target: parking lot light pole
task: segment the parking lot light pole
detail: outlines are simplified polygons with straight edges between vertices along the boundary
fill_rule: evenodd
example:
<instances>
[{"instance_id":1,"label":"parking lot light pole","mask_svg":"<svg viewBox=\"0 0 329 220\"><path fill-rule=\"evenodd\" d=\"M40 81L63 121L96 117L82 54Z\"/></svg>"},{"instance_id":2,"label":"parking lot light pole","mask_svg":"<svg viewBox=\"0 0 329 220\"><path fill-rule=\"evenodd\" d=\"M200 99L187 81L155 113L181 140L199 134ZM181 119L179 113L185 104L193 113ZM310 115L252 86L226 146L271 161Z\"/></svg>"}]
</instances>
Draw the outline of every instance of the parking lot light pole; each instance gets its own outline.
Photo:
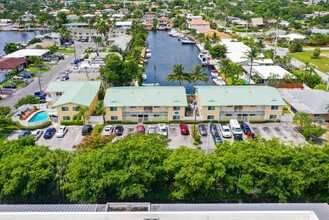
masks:
<instances>
[{"instance_id":1,"label":"parking lot light pole","mask_svg":"<svg viewBox=\"0 0 329 220\"><path fill-rule=\"evenodd\" d=\"M41 84L41 80L40 79L41 77L39 69L38 71L38 79L39 87L39 91L42 91Z\"/></svg>"}]
</instances>

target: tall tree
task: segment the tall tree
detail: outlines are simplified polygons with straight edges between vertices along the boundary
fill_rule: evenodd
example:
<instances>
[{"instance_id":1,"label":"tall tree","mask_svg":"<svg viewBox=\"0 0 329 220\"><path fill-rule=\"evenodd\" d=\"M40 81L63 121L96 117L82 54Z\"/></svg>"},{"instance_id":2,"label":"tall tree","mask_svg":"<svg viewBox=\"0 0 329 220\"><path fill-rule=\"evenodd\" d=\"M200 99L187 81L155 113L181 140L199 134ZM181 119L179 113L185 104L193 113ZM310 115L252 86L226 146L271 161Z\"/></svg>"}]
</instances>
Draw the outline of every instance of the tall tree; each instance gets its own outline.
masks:
<instances>
[{"instance_id":1,"label":"tall tree","mask_svg":"<svg viewBox=\"0 0 329 220\"><path fill-rule=\"evenodd\" d=\"M258 56L260 52L258 47L254 46L251 46L250 50L246 53L246 58L248 58L250 62L250 70L248 76L248 83L250 84L251 77L252 73L253 62Z\"/></svg>"},{"instance_id":2,"label":"tall tree","mask_svg":"<svg viewBox=\"0 0 329 220\"><path fill-rule=\"evenodd\" d=\"M167 75L166 80L169 82L179 81L179 85L181 86L182 85L182 81L186 81L190 82L191 81L190 76L188 73L184 72L184 65L179 63L180 64L177 64L173 65L173 72Z\"/></svg>"},{"instance_id":3,"label":"tall tree","mask_svg":"<svg viewBox=\"0 0 329 220\"><path fill-rule=\"evenodd\" d=\"M190 76L191 80L194 84L195 87L197 83L197 81L200 81L207 82L209 79L206 73L204 73L205 70L206 69L199 65L194 65L192 70L191 71Z\"/></svg>"}]
</instances>

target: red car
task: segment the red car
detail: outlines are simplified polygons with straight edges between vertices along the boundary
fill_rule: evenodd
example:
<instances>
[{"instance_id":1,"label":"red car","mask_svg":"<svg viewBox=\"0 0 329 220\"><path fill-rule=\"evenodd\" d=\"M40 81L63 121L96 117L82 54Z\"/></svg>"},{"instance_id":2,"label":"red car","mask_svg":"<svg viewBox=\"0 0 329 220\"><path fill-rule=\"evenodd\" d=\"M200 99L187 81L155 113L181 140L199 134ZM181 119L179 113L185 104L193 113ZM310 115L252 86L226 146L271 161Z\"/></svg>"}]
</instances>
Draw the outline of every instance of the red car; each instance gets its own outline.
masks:
<instances>
[{"instance_id":1,"label":"red car","mask_svg":"<svg viewBox=\"0 0 329 220\"><path fill-rule=\"evenodd\" d=\"M183 135L189 135L190 134L189 131L188 126L185 124L180 124L180 128L182 136Z\"/></svg>"},{"instance_id":2,"label":"red car","mask_svg":"<svg viewBox=\"0 0 329 220\"><path fill-rule=\"evenodd\" d=\"M145 129L144 125L140 124L138 125L137 126L137 132L140 133L145 134Z\"/></svg>"}]
</instances>

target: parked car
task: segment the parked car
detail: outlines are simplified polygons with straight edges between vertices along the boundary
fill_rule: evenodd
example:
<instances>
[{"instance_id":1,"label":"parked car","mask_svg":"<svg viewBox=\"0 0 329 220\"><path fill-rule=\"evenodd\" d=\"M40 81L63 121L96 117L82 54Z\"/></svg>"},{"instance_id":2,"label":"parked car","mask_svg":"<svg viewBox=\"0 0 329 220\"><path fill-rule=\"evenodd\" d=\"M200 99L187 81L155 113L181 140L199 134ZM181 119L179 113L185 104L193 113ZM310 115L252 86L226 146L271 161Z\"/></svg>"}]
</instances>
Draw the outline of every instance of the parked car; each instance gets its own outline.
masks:
<instances>
[{"instance_id":1,"label":"parked car","mask_svg":"<svg viewBox=\"0 0 329 220\"><path fill-rule=\"evenodd\" d=\"M199 124L198 127L199 132L201 136L207 136L207 130L205 125L203 124Z\"/></svg>"},{"instance_id":2,"label":"parked car","mask_svg":"<svg viewBox=\"0 0 329 220\"><path fill-rule=\"evenodd\" d=\"M213 137L215 145L219 143L222 143L223 141L219 133L217 132L216 131L213 135Z\"/></svg>"},{"instance_id":3,"label":"parked car","mask_svg":"<svg viewBox=\"0 0 329 220\"><path fill-rule=\"evenodd\" d=\"M167 137L168 137L168 131L167 127L165 123L160 123L158 126L158 133L163 135Z\"/></svg>"},{"instance_id":4,"label":"parked car","mask_svg":"<svg viewBox=\"0 0 329 220\"><path fill-rule=\"evenodd\" d=\"M103 130L102 134L105 136L109 136L113 133L114 129L113 125L106 125Z\"/></svg>"},{"instance_id":5,"label":"parked car","mask_svg":"<svg viewBox=\"0 0 329 220\"><path fill-rule=\"evenodd\" d=\"M43 136L45 139L50 139L55 135L56 131L56 129L52 127L50 128L48 128L45 132Z\"/></svg>"},{"instance_id":6,"label":"parked car","mask_svg":"<svg viewBox=\"0 0 329 220\"><path fill-rule=\"evenodd\" d=\"M45 99L48 94L49 93L41 91L37 91L35 93L34 91L34 95L38 98L43 99Z\"/></svg>"},{"instance_id":7,"label":"parked car","mask_svg":"<svg viewBox=\"0 0 329 220\"><path fill-rule=\"evenodd\" d=\"M224 124L222 125L221 126L221 132L223 137L226 138L231 138L232 136L232 134L230 128L229 129L228 125Z\"/></svg>"},{"instance_id":8,"label":"parked car","mask_svg":"<svg viewBox=\"0 0 329 220\"><path fill-rule=\"evenodd\" d=\"M61 81L65 81L69 80L69 76L68 75L64 75L63 77L62 75Z\"/></svg>"},{"instance_id":9,"label":"parked car","mask_svg":"<svg viewBox=\"0 0 329 220\"><path fill-rule=\"evenodd\" d=\"M243 139L242 135L234 135L234 140L237 141L243 141Z\"/></svg>"},{"instance_id":10,"label":"parked car","mask_svg":"<svg viewBox=\"0 0 329 220\"><path fill-rule=\"evenodd\" d=\"M79 68L79 64L74 64L73 70L77 70Z\"/></svg>"},{"instance_id":11,"label":"parked car","mask_svg":"<svg viewBox=\"0 0 329 220\"><path fill-rule=\"evenodd\" d=\"M65 136L65 135L68 131L67 127L65 126L60 126L57 131L56 133L56 137L59 138L61 138Z\"/></svg>"},{"instance_id":12,"label":"parked car","mask_svg":"<svg viewBox=\"0 0 329 220\"><path fill-rule=\"evenodd\" d=\"M91 135L91 134L93 130L93 129L92 125L88 124L89 125L84 125L82 129L82 134L81 132L82 136Z\"/></svg>"},{"instance_id":13,"label":"parked car","mask_svg":"<svg viewBox=\"0 0 329 220\"><path fill-rule=\"evenodd\" d=\"M124 129L125 128L121 125L116 125L114 129L115 134L119 136L123 135Z\"/></svg>"},{"instance_id":14,"label":"parked car","mask_svg":"<svg viewBox=\"0 0 329 220\"><path fill-rule=\"evenodd\" d=\"M18 87L14 84L6 84L8 85L4 85L3 88L10 89L15 89Z\"/></svg>"},{"instance_id":15,"label":"parked car","mask_svg":"<svg viewBox=\"0 0 329 220\"><path fill-rule=\"evenodd\" d=\"M156 132L156 127L151 125L149 127L148 125L147 132L149 134L151 134Z\"/></svg>"},{"instance_id":16,"label":"parked car","mask_svg":"<svg viewBox=\"0 0 329 220\"><path fill-rule=\"evenodd\" d=\"M64 54L54 54L53 56L58 58L60 60L65 58Z\"/></svg>"},{"instance_id":17,"label":"parked car","mask_svg":"<svg viewBox=\"0 0 329 220\"><path fill-rule=\"evenodd\" d=\"M30 72L24 71L20 73L17 75L24 78L31 78L31 76Z\"/></svg>"},{"instance_id":18,"label":"parked car","mask_svg":"<svg viewBox=\"0 0 329 220\"><path fill-rule=\"evenodd\" d=\"M65 69L65 74L68 75L72 73L72 70L67 69L66 71Z\"/></svg>"},{"instance_id":19,"label":"parked car","mask_svg":"<svg viewBox=\"0 0 329 220\"><path fill-rule=\"evenodd\" d=\"M210 133L213 134L217 132L219 132L218 128L215 124L211 123L210 126Z\"/></svg>"},{"instance_id":20,"label":"parked car","mask_svg":"<svg viewBox=\"0 0 329 220\"><path fill-rule=\"evenodd\" d=\"M252 132L250 126L248 124L244 123L243 122L240 126L244 134L247 134L248 132Z\"/></svg>"},{"instance_id":21,"label":"parked car","mask_svg":"<svg viewBox=\"0 0 329 220\"><path fill-rule=\"evenodd\" d=\"M43 132L41 129L36 129L38 130L35 130L31 132L31 137L32 135L35 139L36 140L37 140L42 136Z\"/></svg>"},{"instance_id":22,"label":"parked car","mask_svg":"<svg viewBox=\"0 0 329 220\"><path fill-rule=\"evenodd\" d=\"M51 62L52 58L50 57L43 57L42 60L46 62Z\"/></svg>"},{"instance_id":23,"label":"parked car","mask_svg":"<svg viewBox=\"0 0 329 220\"><path fill-rule=\"evenodd\" d=\"M27 137L25 136L30 136L31 135L31 131L27 130L22 130L19 135L18 138Z\"/></svg>"},{"instance_id":24,"label":"parked car","mask_svg":"<svg viewBox=\"0 0 329 220\"><path fill-rule=\"evenodd\" d=\"M231 119L230 122L230 126L231 130L234 135L242 135L242 133L243 133L241 128L240 125L236 119Z\"/></svg>"},{"instance_id":25,"label":"parked car","mask_svg":"<svg viewBox=\"0 0 329 220\"><path fill-rule=\"evenodd\" d=\"M180 124L180 130L182 135L189 135L190 134L189 131L188 126L185 124Z\"/></svg>"},{"instance_id":26,"label":"parked car","mask_svg":"<svg viewBox=\"0 0 329 220\"><path fill-rule=\"evenodd\" d=\"M138 126L137 124L137 132L140 133L145 134L145 128L143 124L139 124Z\"/></svg>"}]
</instances>

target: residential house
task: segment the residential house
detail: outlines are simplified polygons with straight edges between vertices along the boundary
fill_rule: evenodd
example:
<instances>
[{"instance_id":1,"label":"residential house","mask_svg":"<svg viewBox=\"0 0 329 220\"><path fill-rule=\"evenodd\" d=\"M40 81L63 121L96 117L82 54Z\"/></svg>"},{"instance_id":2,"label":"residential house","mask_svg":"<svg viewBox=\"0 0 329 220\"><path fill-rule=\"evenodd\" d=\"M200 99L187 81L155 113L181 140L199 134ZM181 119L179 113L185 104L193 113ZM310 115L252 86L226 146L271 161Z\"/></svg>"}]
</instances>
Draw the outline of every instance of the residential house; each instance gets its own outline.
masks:
<instances>
[{"instance_id":1,"label":"residential house","mask_svg":"<svg viewBox=\"0 0 329 220\"><path fill-rule=\"evenodd\" d=\"M116 12L119 14L120 14L124 15L129 14L129 10L126 8L121 8Z\"/></svg>"},{"instance_id":2,"label":"residential house","mask_svg":"<svg viewBox=\"0 0 329 220\"><path fill-rule=\"evenodd\" d=\"M260 27L260 28L265 26L265 24L263 20L263 18L251 18L251 23L252 27Z\"/></svg>"},{"instance_id":3,"label":"residential house","mask_svg":"<svg viewBox=\"0 0 329 220\"><path fill-rule=\"evenodd\" d=\"M242 42L234 41L231 40L233 39L223 39L218 43L227 47L227 50L226 57L233 62L239 65L248 65L248 57L247 59L246 54L249 50L250 52L250 47L249 47Z\"/></svg>"},{"instance_id":4,"label":"residential house","mask_svg":"<svg viewBox=\"0 0 329 220\"><path fill-rule=\"evenodd\" d=\"M91 115L98 100L98 93L101 85L101 81L54 81L49 83L48 87L45 91L49 93L49 96L46 100L50 108L57 110L58 121L72 121L79 112L79 107L88 107L87 114Z\"/></svg>"},{"instance_id":5,"label":"residential house","mask_svg":"<svg viewBox=\"0 0 329 220\"><path fill-rule=\"evenodd\" d=\"M277 37L285 39L288 43L292 43L291 42L296 39L304 40L305 38L305 36L299 34L292 33L285 35L281 35Z\"/></svg>"},{"instance_id":6,"label":"residential house","mask_svg":"<svg viewBox=\"0 0 329 220\"><path fill-rule=\"evenodd\" d=\"M115 14L115 10L110 8L107 8L102 11L102 12L106 14L111 15Z\"/></svg>"},{"instance_id":7,"label":"residential house","mask_svg":"<svg viewBox=\"0 0 329 220\"><path fill-rule=\"evenodd\" d=\"M49 50L43 49L22 49L12 53L5 56L3 57L6 58L25 58L34 57L38 57L42 58L48 55L49 54Z\"/></svg>"},{"instance_id":8,"label":"residential house","mask_svg":"<svg viewBox=\"0 0 329 220\"><path fill-rule=\"evenodd\" d=\"M96 29L90 29L88 23L74 22L76 23L73 23L63 24L71 31L70 36L72 40L83 39L87 39L90 41L94 38L101 35L102 34L98 33Z\"/></svg>"},{"instance_id":9,"label":"residential house","mask_svg":"<svg viewBox=\"0 0 329 220\"><path fill-rule=\"evenodd\" d=\"M38 35L34 38L38 38L40 39L44 42L45 41L51 41L56 42L57 45L61 45L61 37L59 33L51 32L53 33L47 33L42 35Z\"/></svg>"},{"instance_id":10,"label":"residential house","mask_svg":"<svg viewBox=\"0 0 329 220\"><path fill-rule=\"evenodd\" d=\"M185 108L188 104L187 103L185 88L181 86L174 87L172 86L163 86L159 87L111 87L107 89L104 100L104 104L106 111L106 120L113 121L137 121L142 122L142 121L165 120L180 120L184 119L185 113Z\"/></svg>"},{"instance_id":11,"label":"residential house","mask_svg":"<svg viewBox=\"0 0 329 220\"><path fill-rule=\"evenodd\" d=\"M259 76L261 80L259 83L269 83L282 82L285 77L294 78L294 75L289 72L281 67L279 66L275 66L271 65L271 66L264 65L262 66L253 66L252 69L252 76L256 76L255 75ZM249 74L250 70L250 66L243 66L244 71Z\"/></svg>"},{"instance_id":12,"label":"residential house","mask_svg":"<svg viewBox=\"0 0 329 220\"><path fill-rule=\"evenodd\" d=\"M208 21L203 20L199 19L200 20L195 20L188 22L188 28L199 30L207 28L210 28L210 22Z\"/></svg>"},{"instance_id":13,"label":"residential house","mask_svg":"<svg viewBox=\"0 0 329 220\"><path fill-rule=\"evenodd\" d=\"M203 19L202 16L187 15L186 19L187 19L188 22L196 20L202 20Z\"/></svg>"},{"instance_id":14,"label":"residential house","mask_svg":"<svg viewBox=\"0 0 329 220\"><path fill-rule=\"evenodd\" d=\"M311 90L291 89L279 89L279 92L287 104L290 111L294 113L299 112L305 112L309 114L315 120L320 119L328 121L329 120L329 116L327 107L329 103L329 92L321 90Z\"/></svg>"},{"instance_id":15,"label":"residential house","mask_svg":"<svg viewBox=\"0 0 329 220\"><path fill-rule=\"evenodd\" d=\"M278 92L275 88L266 86L196 86L196 98L199 114L202 120L228 120L232 119L245 120L278 120L281 118L283 107L286 105Z\"/></svg>"},{"instance_id":16,"label":"residential house","mask_svg":"<svg viewBox=\"0 0 329 220\"><path fill-rule=\"evenodd\" d=\"M115 23L116 28L118 28L127 29L131 27L132 23L132 21L119 21Z\"/></svg>"},{"instance_id":17,"label":"residential house","mask_svg":"<svg viewBox=\"0 0 329 220\"><path fill-rule=\"evenodd\" d=\"M27 63L27 59L25 57L22 57L18 58L6 58L2 60L0 60L0 72L10 72L14 70L21 70L25 67Z\"/></svg>"},{"instance_id":18,"label":"residential house","mask_svg":"<svg viewBox=\"0 0 329 220\"><path fill-rule=\"evenodd\" d=\"M160 17L162 18L158 18L158 26L157 28L161 30L163 30L170 29L171 27L171 23L170 23L168 18L166 17Z\"/></svg>"},{"instance_id":19,"label":"residential house","mask_svg":"<svg viewBox=\"0 0 329 220\"><path fill-rule=\"evenodd\" d=\"M148 13L150 14L145 14L144 19L147 21L151 21L156 18L156 15L153 13Z\"/></svg>"}]
</instances>

